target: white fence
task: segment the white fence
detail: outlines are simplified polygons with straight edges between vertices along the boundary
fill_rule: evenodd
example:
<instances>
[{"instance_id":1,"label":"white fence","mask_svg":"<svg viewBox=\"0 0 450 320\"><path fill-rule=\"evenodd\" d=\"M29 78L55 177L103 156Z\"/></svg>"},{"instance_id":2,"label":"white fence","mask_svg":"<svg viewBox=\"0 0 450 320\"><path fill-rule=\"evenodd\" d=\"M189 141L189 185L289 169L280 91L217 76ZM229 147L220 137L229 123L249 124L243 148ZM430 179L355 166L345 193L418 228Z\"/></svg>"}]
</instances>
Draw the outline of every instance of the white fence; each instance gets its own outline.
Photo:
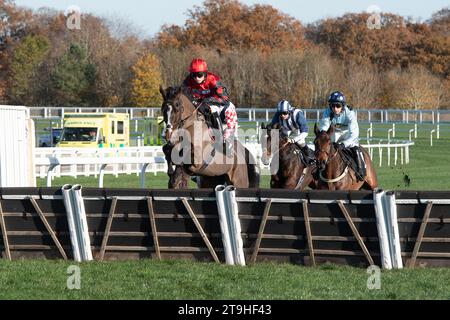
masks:
<instances>
[{"instance_id":1,"label":"white fence","mask_svg":"<svg viewBox=\"0 0 450 320\"><path fill-rule=\"evenodd\" d=\"M167 164L161 147L135 147L131 148L97 149L87 148L83 149L59 148L35 148L36 177L47 179L47 186L50 187L55 177L68 176L76 177L81 176L99 176L99 187L102 188L104 174L114 174L117 178L119 174L135 174L140 176L141 187L145 187L145 173L149 172L155 174L167 171ZM400 164L408 164L410 160L410 148L415 143L410 141L388 140L370 139L364 146L369 152L374 163L378 163L381 168L385 153L388 166ZM263 165L261 161L262 151L258 142L244 144L254 156L263 175L269 175L269 167ZM378 161L373 157L378 155ZM313 145L309 146L314 149Z\"/></svg>"},{"instance_id":2,"label":"white fence","mask_svg":"<svg viewBox=\"0 0 450 320\"><path fill-rule=\"evenodd\" d=\"M383 109L364 109L354 108L359 122L390 123L450 123L450 110L413 110L391 109L381 110ZM93 112L100 113L104 112L123 113L130 113L130 119L138 119L153 118L160 115L160 108L75 108L53 107L34 107L29 110L33 119L62 119L67 112ZM269 108L237 108L238 116L241 121L270 121L274 113L274 107ZM307 119L318 121L325 108L313 109L302 108Z\"/></svg>"},{"instance_id":3,"label":"white fence","mask_svg":"<svg viewBox=\"0 0 450 320\"><path fill-rule=\"evenodd\" d=\"M136 147L132 148L113 148L109 149L87 148L35 148L36 177L43 178L47 177L47 186L51 186L52 180L56 177L67 176L71 176L75 178L79 176L99 176L99 188L103 187L103 180L104 174L114 174L117 178L119 174L133 174L140 175L141 179L141 186L145 186L145 173L150 172L155 174L167 171L167 166L163 152L161 147Z\"/></svg>"}]
</instances>

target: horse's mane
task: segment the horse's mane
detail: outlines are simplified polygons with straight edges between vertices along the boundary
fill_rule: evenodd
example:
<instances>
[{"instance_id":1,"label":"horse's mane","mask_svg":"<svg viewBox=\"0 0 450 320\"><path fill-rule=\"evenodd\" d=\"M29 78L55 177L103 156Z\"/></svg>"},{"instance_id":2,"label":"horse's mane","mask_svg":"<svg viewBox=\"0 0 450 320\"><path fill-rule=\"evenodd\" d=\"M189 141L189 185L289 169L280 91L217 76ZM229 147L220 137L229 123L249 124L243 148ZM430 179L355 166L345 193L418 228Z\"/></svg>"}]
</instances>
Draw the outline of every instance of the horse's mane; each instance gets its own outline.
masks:
<instances>
[{"instance_id":1,"label":"horse's mane","mask_svg":"<svg viewBox=\"0 0 450 320\"><path fill-rule=\"evenodd\" d=\"M176 99L176 98L179 94L183 94L191 101L193 100L193 96L192 92L188 87L184 86L171 86L166 89L166 98L168 101L172 101Z\"/></svg>"}]
</instances>

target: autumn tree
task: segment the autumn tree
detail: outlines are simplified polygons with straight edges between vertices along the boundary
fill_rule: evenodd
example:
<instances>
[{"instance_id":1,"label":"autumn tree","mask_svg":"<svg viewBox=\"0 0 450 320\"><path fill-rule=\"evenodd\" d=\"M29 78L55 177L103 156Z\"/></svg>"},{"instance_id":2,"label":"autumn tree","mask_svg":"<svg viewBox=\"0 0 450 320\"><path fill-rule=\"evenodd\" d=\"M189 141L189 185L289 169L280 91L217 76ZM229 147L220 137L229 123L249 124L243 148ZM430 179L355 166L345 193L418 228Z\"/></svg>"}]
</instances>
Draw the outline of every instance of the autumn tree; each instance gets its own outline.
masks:
<instances>
[{"instance_id":1,"label":"autumn tree","mask_svg":"<svg viewBox=\"0 0 450 320\"><path fill-rule=\"evenodd\" d=\"M205 0L202 6L196 6L188 12L188 18L184 26L164 25L157 37L161 47L168 47L185 48L193 45L197 45L225 51L234 49L238 50L255 49L266 51L288 48L299 49L304 47L303 29L299 21L277 10L269 5L255 5L250 7L235 0Z\"/></svg>"},{"instance_id":2,"label":"autumn tree","mask_svg":"<svg viewBox=\"0 0 450 320\"><path fill-rule=\"evenodd\" d=\"M27 36L15 50L10 69L11 73L10 88L10 99L12 102L17 104L32 105L36 104L36 97L38 96L41 82L39 78L39 69L47 55L50 48L50 45L48 39L42 36Z\"/></svg>"},{"instance_id":3,"label":"autumn tree","mask_svg":"<svg viewBox=\"0 0 450 320\"><path fill-rule=\"evenodd\" d=\"M162 102L162 98L158 88L162 83L160 64L158 58L153 54L147 54L140 58L132 68L133 74L131 97L132 101L136 107L150 107L160 106Z\"/></svg>"},{"instance_id":4,"label":"autumn tree","mask_svg":"<svg viewBox=\"0 0 450 320\"><path fill-rule=\"evenodd\" d=\"M29 22L32 21L32 15L31 11L16 7L14 1L10 0L0 0L0 102L7 102L7 94L9 85L8 81L10 64L13 50L19 41L29 34L30 29L29 26Z\"/></svg>"},{"instance_id":5,"label":"autumn tree","mask_svg":"<svg viewBox=\"0 0 450 320\"><path fill-rule=\"evenodd\" d=\"M316 49L312 50L308 50L304 55L301 66L301 78L297 86L297 95L299 100L299 104L304 107L319 107L327 105L327 101L330 93L336 90L343 90L342 86L344 77L343 69L341 64L338 60L334 59L325 51L321 49Z\"/></svg>"},{"instance_id":6,"label":"autumn tree","mask_svg":"<svg viewBox=\"0 0 450 320\"><path fill-rule=\"evenodd\" d=\"M412 67L399 73L393 77L391 75L390 83L391 87L395 87L394 95L394 106L398 108L419 110L424 109L437 109L439 108L445 93L442 80L431 74L424 66L412 66Z\"/></svg>"},{"instance_id":7,"label":"autumn tree","mask_svg":"<svg viewBox=\"0 0 450 320\"><path fill-rule=\"evenodd\" d=\"M356 108L365 109L379 108L380 100L380 74L378 69L376 66L368 64L362 64L362 65L351 62L345 68L345 78L342 85L345 91L350 104Z\"/></svg>"}]
</instances>

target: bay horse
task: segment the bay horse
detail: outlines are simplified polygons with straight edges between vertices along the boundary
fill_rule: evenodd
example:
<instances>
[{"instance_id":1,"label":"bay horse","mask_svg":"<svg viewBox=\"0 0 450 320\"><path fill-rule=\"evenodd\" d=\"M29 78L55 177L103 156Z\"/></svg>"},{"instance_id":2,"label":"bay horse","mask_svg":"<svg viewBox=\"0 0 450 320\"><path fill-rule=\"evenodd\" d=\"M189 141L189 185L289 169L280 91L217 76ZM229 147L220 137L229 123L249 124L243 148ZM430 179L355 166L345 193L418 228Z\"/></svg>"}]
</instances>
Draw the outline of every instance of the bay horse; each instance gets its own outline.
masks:
<instances>
[{"instance_id":1,"label":"bay horse","mask_svg":"<svg viewBox=\"0 0 450 320\"><path fill-rule=\"evenodd\" d=\"M172 179L179 179L175 173L183 174L181 168L190 176L200 176L201 187L214 187L220 184L232 185L238 188L258 188L260 179L256 161L248 150L237 140L233 141L233 151L229 154L223 150L222 137L213 135L213 130L207 126L205 116L199 112L192 102L188 92L181 87L170 87L166 89L160 88L160 92L163 98L162 111L166 125L166 140L170 141L174 149L184 160L177 164ZM188 144L188 152L184 152Z\"/></svg>"},{"instance_id":2,"label":"bay horse","mask_svg":"<svg viewBox=\"0 0 450 320\"><path fill-rule=\"evenodd\" d=\"M318 181L314 179L314 173L316 169L316 165L314 164L308 166L306 159L304 159L300 149L294 144L290 143L286 137L279 130L278 132L279 138L278 149L272 152L272 131L275 130L280 129L278 125L274 127L262 125L263 133L261 143L263 154L261 159L264 165L278 166L278 168L271 167L272 174L271 179L271 189L279 189L298 190L303 191L306 187L310 187L312 189L316 189L318 185ZM274 157L278 157L276 162L271 161Z\"/></svg>"},{"instance_id":3,"label":"bay horse","mask_svg":"<svg viewBox=\"0 0 450 320\"><path fill-rule=\"evenodd\" d=\"M316 158L318 163L319 175L319 189L333 190L376 190L378 187L377 175L370 157L366 150L361 146L364 156L366 164L366 176L364 181L358 181L355 171L348 161L345 161L346 158L341 149L335 147L331 140L333 134L335 129L334 125L331 125L328 131L319 131L316 122L314 131L316 136L315 142Z\"/></svg>"}]
</instances>

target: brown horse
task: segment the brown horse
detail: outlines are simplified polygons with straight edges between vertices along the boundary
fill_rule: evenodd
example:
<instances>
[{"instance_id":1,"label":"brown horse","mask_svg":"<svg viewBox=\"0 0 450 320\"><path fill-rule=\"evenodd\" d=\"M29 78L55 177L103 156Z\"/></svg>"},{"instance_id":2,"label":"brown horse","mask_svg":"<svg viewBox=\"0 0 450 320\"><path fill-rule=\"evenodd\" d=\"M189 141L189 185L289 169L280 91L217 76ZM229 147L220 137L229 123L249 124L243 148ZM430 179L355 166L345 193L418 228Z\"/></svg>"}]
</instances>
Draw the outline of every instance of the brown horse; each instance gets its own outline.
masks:
<instances>
[{"instance_id":1,"label":"brown horse","mask_svg":"<svg viewBox=\"0 0 450 320\"><path fill-rule=\"evenodd\" d=\"M278 130L279 126L273 128L270 126L266 126L262 124L263 134L261 141L262 148L263 150L262 161L264 165L271 165L271 171L276 173L271 175L271 188L275 189L302 190L309 186L312 189L316 189L318 182L313 178L313 173L316 169L316 164L307 166L301 157L303 157L300 150L296 145L289 142L287 138ZM279 135L278 149L272 153L272 135L275 131L277 135ZM275 157L276 161L270 161L274 159ZM277 168L273 166L279 166Z\"/></svg>"},{"instance_id":2,"label":"brown horse","mask_svg":"<svg viewBox=\"0 0 450 320\"><path fill-rule=\"evenodd\" d=\"M331 137L334 133L334 125L331 126L328 131L320 131L316 124L314 129L316 134L315 145L316 158L318 163L319 175L319 189L336 190L359 190L363 189L368 190L375 190L378 186L377 176L370 157L366 150L361 147L363 151L366 164L366 176L364 181L358 181L354 169L349 165L347 161L344 161L345 157L340 149L335 147L331 140Z\"/></svg>"},{"instance_id":3,"label":"brown horse","mask_svg":"<svg viewBox=\"0 0 450 320\"><path fill-rule=\"evenodd\" d=\"M162 110L166 127L166 139L170 141L173 146L172 155L179 155L177 165L182 167L189 176L200 176L200 181L204 181L202 185L214 186L225 183L240 188L259 188L259 175L254 158L246 148L236 139L233 143L233 149L231 153L224 150L221 135L213 135L213 131L206 125L205 118L192 103L188 92L179 87L175 88L170 87L166 90L159 88L164 100ZM175 172L180 171L175 168Z\"/></svg>"}]
</instances>

